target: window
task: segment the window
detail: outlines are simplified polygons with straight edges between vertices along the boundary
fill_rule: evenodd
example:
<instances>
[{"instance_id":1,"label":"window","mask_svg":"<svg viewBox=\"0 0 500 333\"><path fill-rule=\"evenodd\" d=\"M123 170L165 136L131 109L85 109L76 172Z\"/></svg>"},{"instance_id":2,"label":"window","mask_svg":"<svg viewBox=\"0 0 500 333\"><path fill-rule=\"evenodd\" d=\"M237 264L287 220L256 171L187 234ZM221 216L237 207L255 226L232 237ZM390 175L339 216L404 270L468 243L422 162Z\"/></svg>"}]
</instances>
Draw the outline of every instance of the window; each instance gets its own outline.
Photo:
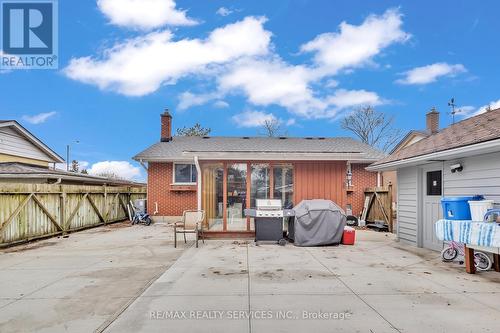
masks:
<instances>
[{"instance_id":1,"label":"window","mask_svg":"<svg viewBox=\"0 0 500 333\"><path fill-rule=\"evenodd\" d=\"M174 183L177 184L189 184L196 183L197 179L197 177L196 168L194 164L174 164Z\"/></svg>"},{"instance_id":2,"label":"window","mask_svg":"<svg viewBox=\"0 0 500 333\"><path fill-rule=\"evenodd\" d=\"M441 196L442 192L442 173L440 170L436 171L427 172L427 195L432 196Z\"/></svg>"}]
</instances>

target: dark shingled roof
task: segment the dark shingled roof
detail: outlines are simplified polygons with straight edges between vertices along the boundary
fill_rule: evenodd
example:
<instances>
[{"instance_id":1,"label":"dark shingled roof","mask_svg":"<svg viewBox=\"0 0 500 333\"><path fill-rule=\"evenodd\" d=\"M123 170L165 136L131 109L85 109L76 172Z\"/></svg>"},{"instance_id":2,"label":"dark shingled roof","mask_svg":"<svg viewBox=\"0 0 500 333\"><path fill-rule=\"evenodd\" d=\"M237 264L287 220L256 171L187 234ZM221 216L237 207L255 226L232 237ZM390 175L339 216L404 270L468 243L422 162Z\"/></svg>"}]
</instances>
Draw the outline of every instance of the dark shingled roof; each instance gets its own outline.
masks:
<instances>
[{"instance_id":1,"label":"dark shingled roof","mask_svg":"<svg viewBox=\"0 0 500 333\"><path fill-rule=\"evenodd\" d=\"M370 166L377 166L392 162L403 160L410 158L448 150L461 147L488 141L500 138L500 108L499 108L458 122L405 148L374 163Z\"/></svg>"},{"instance_id":2,"label":"dark shingled roof","mask_svg":"<svg viewBox=\"0 0 500 333\"><path fill-rule=\"evenodd\" d=\"M209 152L244 153L343 153L363 153L362 158L371 161L379 159L385 156L383 153L368 145L354 139L346 137L330 138L308 138L288 137L284 138L270 137L200 137L174 136L170 142L159 142L154 144L134 157L135 160L174 159L182 158L184 152L196 152L205 153Z\"/></svg>"}]
</instances>

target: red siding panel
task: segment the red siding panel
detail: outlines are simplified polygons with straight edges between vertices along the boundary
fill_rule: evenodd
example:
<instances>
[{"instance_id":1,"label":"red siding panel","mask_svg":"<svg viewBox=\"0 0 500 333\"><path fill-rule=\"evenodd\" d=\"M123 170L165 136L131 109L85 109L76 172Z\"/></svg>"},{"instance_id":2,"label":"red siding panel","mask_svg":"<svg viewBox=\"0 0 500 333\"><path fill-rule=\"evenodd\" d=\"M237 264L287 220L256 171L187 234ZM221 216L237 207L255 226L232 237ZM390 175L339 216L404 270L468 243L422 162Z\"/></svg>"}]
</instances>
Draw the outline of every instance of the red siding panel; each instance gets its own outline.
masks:
<instances>
[{"instance_id":1,"label":"red siding panel","mask_svg":"<svg viewBox=\"0 0 500 333\"><path fill-rule=\"evenodd\" d=\"M315 161L313 162L295 162L294 172L295 176L294 195L296 204L305 199L327 199L335 202L345 208L346 197L344 187L346 167L346 162L342 161Z\"/></svg>"}]
</instances>

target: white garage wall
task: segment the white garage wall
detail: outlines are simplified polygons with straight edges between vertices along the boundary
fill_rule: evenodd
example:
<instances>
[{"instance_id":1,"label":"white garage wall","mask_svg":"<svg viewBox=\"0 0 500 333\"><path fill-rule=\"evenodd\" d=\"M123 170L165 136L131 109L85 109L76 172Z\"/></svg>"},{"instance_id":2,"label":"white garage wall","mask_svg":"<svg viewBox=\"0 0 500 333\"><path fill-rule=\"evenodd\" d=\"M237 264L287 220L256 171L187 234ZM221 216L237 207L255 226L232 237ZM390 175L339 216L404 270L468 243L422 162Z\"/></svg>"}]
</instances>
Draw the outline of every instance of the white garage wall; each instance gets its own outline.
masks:
<instances>
[{"instance_id":1,"label":"white garage wall","mask_svg":"<svg viewBox=\"0 0 500 333\"><path fill-rule=\"evenodd\" d=\"M404 242L417 246L417 231L418 209L417 204L418 200L418 187L417 185L420 180L418 175L418 171L417 167L410 167L408 168L404 168L397 170L398 192L398 210L397 214L398 224L397 230L399 239Z\"/></svg>"},{"instance_id":2,"label":"white garage wall","mask_svg":"<svg viewBox=\"0 0 500 333\"><path fill-rule=\"evenodd\" d=\"M448 162L445 162L444 173L444 196L450 196L472 195L481 194L487 198L494 200L497 207L500 207L500 152L496 153L481 155ZM463 166L463 171L452 173L449 166L460 162Z\"/></svg>"}]
</instances>

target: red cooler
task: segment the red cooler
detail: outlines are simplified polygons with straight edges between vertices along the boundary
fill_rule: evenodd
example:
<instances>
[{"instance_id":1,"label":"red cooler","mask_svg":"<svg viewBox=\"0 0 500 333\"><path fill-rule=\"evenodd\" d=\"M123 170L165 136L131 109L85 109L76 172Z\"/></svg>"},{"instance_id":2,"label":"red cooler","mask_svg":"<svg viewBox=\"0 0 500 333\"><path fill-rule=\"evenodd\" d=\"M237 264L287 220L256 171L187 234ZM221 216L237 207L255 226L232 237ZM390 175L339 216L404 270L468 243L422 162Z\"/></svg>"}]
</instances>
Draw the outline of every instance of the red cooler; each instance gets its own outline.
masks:
<instances>
[{"instance_id":1,"label":"red cooler","mask_svg":"<svg viewBox=\"0 0 500 333\"><path fill-rule=\"evenodd\" d=\"M345 245L354 245L355 241L355 229L351 227L347 226L343 228L345 229L344 230L342 240L342 244Z\"/></svg>"}]
</instances>

